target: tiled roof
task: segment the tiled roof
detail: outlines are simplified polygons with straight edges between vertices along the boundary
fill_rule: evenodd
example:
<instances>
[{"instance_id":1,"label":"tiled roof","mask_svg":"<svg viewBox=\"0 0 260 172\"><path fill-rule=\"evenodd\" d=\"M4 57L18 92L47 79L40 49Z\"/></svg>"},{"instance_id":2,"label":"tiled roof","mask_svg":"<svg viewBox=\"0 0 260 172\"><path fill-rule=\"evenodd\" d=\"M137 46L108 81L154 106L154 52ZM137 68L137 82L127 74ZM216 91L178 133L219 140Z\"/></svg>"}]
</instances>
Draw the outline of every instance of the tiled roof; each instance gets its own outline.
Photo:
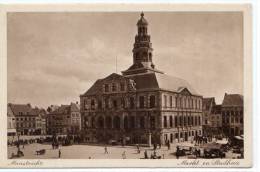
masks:
<instances>
[{"instance_id":1,"label":"tiled roof","mask_svg":"<svg viewBox=\"0 0 260 172\"><path fill-rule=\"evenodd\" d=\"M211 98L203 98L202 102L203 104L203 109L209 110L211 103L214 107L215 103L215 98L213 97L209 97Z\"/></svg>"},{"instance_id":2,"label":"tiled roof","mask_svg":"<svg viewBox=\"0 0 260 172\"><path fill-rule=\"evenodd\" d=\"M136 82L136 86L137 90L150 89L158 89L167 90L175 92L179 92L180 91L184 88L187 88L192 94L197 95L197 93L191 86L188 82L182 79L164 74L158 73L144 73L146 74L141 74L130 76L128 77L132 79Z\"/></svg>"},{"instance_id":3,"label":"tiled roof","mask_svg":"<svg viewBox=\"0 0 260 172\"><path fill-rule=\"evenodd\" d=\"M137 91L144 90L166 90L175 92L179 92L184 89L182 88L187 88L191 94L195 95L199 95L197 93L191 86L188 82L182 79L164 74L152 72L153 73L146 73L134 75L127 76L123 76L118 74L112 74L107 77L106 78L97 80L83 95L83 96L101 94L102 92L103 85L107 79L114 77L115 78L119 77L134 80L136 89Z\"/></svg>"},{"instance_id":4,"label":"tiled roof","mask_svg":"<svg viewBox=\"0 0 260 172\"><path fill-rule=\"evenodd\" d=\"M72 103L69 105L62 105L58 108L49 114L68 114L73 111L74 112L78 111L80 110L78 105L76 103Z\"/></svg>"},{"instance_id":5,"label":"tiled roof","mask_svg":"<svg viewBox=\"0 0 260 172\"><path fill-rule=\"evenodd\" d=\"M243 106L243 95L237 94L229 94L225 93L224 99L222 103L222 106Z\"/></svg>"},{"instance_id":6,"label":"tiled roof","mask_svg":"<svg viewBox=\"0 0 260 172\"><path fill-rule=\"evenodd\" d=\"M12 104L10 103L8 104L11 109L13 112L15 116L24 115L36 115L32 112L32 108L30 104Z\"/></svg>"},{"instance_id":7,"label":"tiled roof","mask_svg":"<svg viewBox=\"0 0 260 172\"><path fill-rule=\"evenodd\" d=\"M76 112L80 110L79 104L73 103L71 103L70 108L71 111Z\"/></svg>"},{"instance_id":8,"label":"tiled roof","mask_svg":"<svg viewBox=\"0 0 260 172\"><path fill-rule=\"evenodd\" d=\"M216 114L220 114L221 112L221 105L216 105L214 106L213 107L213 113Z\"/></svg>"}]
</instances>

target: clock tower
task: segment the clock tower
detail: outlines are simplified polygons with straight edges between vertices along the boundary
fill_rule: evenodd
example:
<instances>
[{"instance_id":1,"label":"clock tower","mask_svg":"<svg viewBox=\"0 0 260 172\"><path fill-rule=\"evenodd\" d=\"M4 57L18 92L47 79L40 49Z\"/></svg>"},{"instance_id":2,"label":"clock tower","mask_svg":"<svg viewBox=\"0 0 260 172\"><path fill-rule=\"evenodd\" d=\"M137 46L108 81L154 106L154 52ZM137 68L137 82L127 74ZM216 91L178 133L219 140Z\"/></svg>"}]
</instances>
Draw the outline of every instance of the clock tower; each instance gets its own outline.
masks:
<instances>
[{"instance_id":1,"label":"clock tower","mask_svg":"<svg viewBox=\"0 0 260 172\"><path fill-rule=\"evenodd\" d=\"M153 55L152 53L153 51L152 44L150 41L150 36L148 33L148 23L146 19L144 18L144 14L142 11L141 16L142 17L138 20L137 25L137 34L135 37L134 47L132 51L133 53L133 64L130 68L125 71L122 72L124 76L125 75L129 75L143 73L152 72L156 72L163 73L163 72L156 70L152 60L153 59Z\"/></svg>"}]
</instances>

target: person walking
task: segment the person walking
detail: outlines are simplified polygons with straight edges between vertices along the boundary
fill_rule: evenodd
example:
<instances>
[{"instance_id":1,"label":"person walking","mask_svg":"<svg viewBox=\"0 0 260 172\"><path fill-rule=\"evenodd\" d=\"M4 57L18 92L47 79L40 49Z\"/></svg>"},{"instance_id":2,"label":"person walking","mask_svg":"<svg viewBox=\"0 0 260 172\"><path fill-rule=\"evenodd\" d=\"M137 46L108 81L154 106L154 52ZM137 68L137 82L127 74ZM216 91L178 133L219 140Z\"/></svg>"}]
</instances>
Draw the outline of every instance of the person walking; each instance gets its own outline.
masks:
<instances>
[{"instance_id":1,"label":"person walking","mask_svg":"<svg viewBox=\"0 0 260 172\"><path fill-rule=\"evenodd\" d=\"M148 159L148 154L146 149L144 152L144 158L147 159Z\"/></svg>"},{"instance_id":2,"label":"person walking","mask_svg":"<svg viewBox=\"0 0 260 172\"><path fill-rule=\"evenodd\" d=\"M170 141L168 140L167 142L168 150L170 150Z\"/></svg>"},{"instance_id":3,"label":"person walking","mask_svg":"<svg viewBox=\"0 0 260 172\"><path fill-rule=\"evenodd\" d=\"M125 150L122 154L122 158L125 159L126 159L126 154Z\"/></svg>"},{"instance_id":4,"label":"person walking","mask_svg":"<svg viewBox=\"0 0 260 172\"><path fill-rule=\"evenodd\" d=\"M59 159L61 156L61 150L59 149L58 155L59 153Z\"/></svg>"},{"instance_id":5,"label":"person walking","mask_svg":"<svg viewBox=\"0 0 260 172\"><path fill-rule=\"evenodd\" d=\"M140 154L140 148L138 143L137 146L137 153Z\"/></svg>"},{"instance_id":6,"label":"person walking","mask_svg":"<svg viewBox=\"0 0 260 172\"><path fill-rule=\"evenodd\" d=\"M104 149L105 150L105 154L108 154L108 151L106 145Z\"/></svg>"},{"instance_id":7,"label":"person walking","mask_svg":"<svg viewBox=\"0 0 260 172\"><path fill-rule=\"evenodd\" d=\"M176 158L179 159L179 150L180 150L178 145L176 148Z\"/></svg>"}]
</instances>

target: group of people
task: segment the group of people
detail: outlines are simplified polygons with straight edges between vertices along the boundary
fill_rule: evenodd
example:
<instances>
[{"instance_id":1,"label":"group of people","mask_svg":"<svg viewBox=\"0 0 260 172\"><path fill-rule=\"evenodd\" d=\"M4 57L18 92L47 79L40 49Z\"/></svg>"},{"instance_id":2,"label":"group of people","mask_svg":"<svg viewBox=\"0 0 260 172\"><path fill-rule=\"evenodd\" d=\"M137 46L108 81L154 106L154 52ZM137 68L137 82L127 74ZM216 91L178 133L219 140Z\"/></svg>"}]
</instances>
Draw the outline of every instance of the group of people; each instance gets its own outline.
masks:
<instances>
[{"instance_id":1,"label":"group of people","mask_svg":"<svg viewBox=\"0 0 260 172\"><path fill-rule=\"evenodd\" d=\"M194 141L195 139L195 144L201 145L202 144L207 144L207 143L212 141L212 137L200 136L195 136Z\"/></svg>"}]
</instances>

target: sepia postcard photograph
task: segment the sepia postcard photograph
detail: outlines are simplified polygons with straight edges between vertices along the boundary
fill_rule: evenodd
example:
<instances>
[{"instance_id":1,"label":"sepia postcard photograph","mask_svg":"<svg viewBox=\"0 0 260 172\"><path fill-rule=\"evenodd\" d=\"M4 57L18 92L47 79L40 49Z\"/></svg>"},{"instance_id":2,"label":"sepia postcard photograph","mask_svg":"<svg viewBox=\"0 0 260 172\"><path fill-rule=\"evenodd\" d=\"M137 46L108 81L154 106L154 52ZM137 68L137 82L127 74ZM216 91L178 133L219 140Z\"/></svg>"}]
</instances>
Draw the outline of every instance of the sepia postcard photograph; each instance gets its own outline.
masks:
<instances>
[{"instance_id":1,"label":"sepia postcard photograph","mask_svg":"<svg viewBox=\"0 0 260 172\"><path fill-rule=\"evenodd\" d=\"M129 4L77 5L69 5L1 6L1 16L5 29L1 30L1 40L4 52L1 64L5 84L1 84L7 93L3 96L1 130L4 139L1 143L1 167L11 168L80 167L244 167L252 167L252 88L251 5L219 5Z\"/></svg>"}]
</instances>

